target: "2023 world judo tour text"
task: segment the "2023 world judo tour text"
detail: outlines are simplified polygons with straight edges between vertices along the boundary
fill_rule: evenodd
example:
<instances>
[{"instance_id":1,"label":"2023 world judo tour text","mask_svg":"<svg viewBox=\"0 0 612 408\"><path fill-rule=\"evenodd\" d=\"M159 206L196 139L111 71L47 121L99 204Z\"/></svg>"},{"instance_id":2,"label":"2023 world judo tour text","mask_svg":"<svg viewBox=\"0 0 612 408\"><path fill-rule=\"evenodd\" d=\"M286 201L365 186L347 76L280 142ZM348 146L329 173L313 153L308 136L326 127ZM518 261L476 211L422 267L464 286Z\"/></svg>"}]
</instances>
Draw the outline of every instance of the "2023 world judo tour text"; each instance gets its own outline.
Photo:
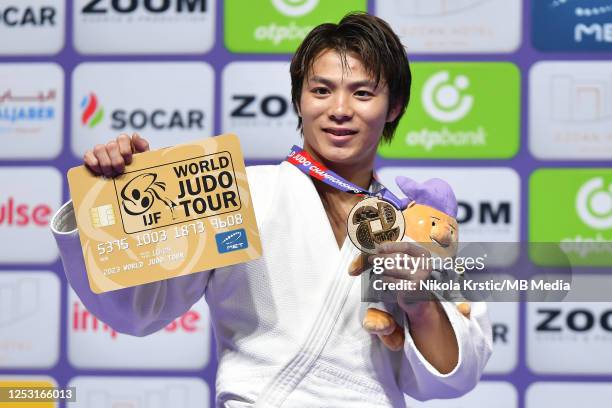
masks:
<instances>
[{"instance_id":1,"label":"2023 world judo tour text","mask_svg":"<svg viewBox=\"0 0 612 408\"><path fill-rule=\"evenodd\" d=\"M105 262L109 260L108 255L116 251L125 251L135 247L139 249L138 255L141 260L121 265L109 266L103 269L103 275L107 276L119 273L137 270L147 266L179 261L185 259L184 251L175 251L171 248L162 246L165 241L181 239L193 235L205 234L207 230L205 223L201 221L196 221L191 223L173 227L168 229L163 229L136 234L124 238L97 243L97 249L100 261ZM217 230L242 224L243 220L242 213L225 216L212 217L209 221L213 228ZM148 249L152 245L156 245L153 249Z\"/></svg>"}]
</instances>

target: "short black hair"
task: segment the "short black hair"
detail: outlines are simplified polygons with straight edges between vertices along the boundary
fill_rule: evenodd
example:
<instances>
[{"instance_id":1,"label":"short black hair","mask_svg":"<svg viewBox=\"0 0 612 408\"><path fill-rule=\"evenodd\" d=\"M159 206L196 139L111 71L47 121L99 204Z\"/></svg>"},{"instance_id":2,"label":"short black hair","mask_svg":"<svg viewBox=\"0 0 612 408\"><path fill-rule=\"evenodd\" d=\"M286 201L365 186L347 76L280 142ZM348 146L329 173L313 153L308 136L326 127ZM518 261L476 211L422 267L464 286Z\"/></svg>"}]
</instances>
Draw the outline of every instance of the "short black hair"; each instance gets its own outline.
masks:
<instances>
[{"instance_id":1,"label":"short black hair","mask_svg":"<svg viewBox=\"0 0 612 408\"><path fill-rule=\"evenodd\" d=\"M382 81L387 84L389 91L389 110L399 105L401 109L396 119L385 124L382 140L390 142L400 120L407 107L410 95L411 75L408 58L404 47L399 38L385 21L375 16L361 12L351 12L342 18L338 24L324 23L314 28L305 38L294 55L290 65L292 101L294 109L298 114L304 80L311 71L315 60L324 50L334 50L340 55L343 66L349 66L346 58L348 53L354 53L359 57L367 72L375 82L377 86ZM298 123L298 130L303 130L302 120L300 116Z\"/></svg>"}]
</instances>

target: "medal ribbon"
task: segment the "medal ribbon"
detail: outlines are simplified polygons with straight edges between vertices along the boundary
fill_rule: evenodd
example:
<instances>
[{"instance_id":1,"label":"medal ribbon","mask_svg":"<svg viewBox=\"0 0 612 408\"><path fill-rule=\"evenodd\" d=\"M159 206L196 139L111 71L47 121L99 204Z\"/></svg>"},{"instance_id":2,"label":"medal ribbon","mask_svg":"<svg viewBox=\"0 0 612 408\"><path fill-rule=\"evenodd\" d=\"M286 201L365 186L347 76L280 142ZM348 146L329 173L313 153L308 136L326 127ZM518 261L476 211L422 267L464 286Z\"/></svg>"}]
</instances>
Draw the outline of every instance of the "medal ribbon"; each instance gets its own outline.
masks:
<instances>
[{"instance_id":1,"label":"medal ribbon","mask_svg":"<svg viewBox=\"0 0 612 408\"><path fill-rule=\"evenodd\" d=\"M367 196L376 197L387 201L396 207L400 211L403 209L402 200L385 187L376 192L371 192L362 188L347 180L327 168L312 157L309 153L298 146L294 145L291 150L286 159L290 163L296 167L305 174L341 191L361 196Z\"/></svg>"}]
</instances>

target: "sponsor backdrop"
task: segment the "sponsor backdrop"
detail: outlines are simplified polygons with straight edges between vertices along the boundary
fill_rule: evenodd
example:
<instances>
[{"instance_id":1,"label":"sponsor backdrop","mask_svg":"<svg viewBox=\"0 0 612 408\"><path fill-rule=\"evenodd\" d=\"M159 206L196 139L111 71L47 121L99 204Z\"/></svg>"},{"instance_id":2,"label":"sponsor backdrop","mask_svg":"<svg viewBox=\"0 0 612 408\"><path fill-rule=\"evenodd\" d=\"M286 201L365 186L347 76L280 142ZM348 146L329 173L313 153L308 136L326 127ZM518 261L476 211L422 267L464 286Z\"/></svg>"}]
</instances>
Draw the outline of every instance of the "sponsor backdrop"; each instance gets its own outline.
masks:
<instances>
[{"instance_id":1,"label":"sponsor backdrop","mask_svg":"<svg viewBox=\"0 0 612 408\"><path fill-rule=\"evenodd\" d=\"M584 242L612 242L612 0L0 0L0 384L53 384L77 387L77 401L68 407L212 407L216 361L207 305L203 300L160 332L142 339L119 334L89 313L67 285L48 226L51 215L68 196L65 174L89 148L125 132L139 131L157 148L231 131L239 135L248 164L278 163L300 138L295 129L297 118L290 105L288 63L292 52L310 28L324 21L336 21L349 10L367 10L386 19L402 37L411 58L414 78L411 104L392 143L381 147L377 164L382 181L392 187L398 173L422 180L436 175L450 181L459 197L462 240L466 241L525 242L563 242L573 251L570 256L584 276L597 279L610 270L612 255L603 245L584 246ZM481 383L473 392L453 402L411 403L415 406L592 407L607 407L612 396L612 303L517 303L490 304L495 351ZM506 253L503 262L512 263L517 254Z\"/></svg>"}]
</instances>

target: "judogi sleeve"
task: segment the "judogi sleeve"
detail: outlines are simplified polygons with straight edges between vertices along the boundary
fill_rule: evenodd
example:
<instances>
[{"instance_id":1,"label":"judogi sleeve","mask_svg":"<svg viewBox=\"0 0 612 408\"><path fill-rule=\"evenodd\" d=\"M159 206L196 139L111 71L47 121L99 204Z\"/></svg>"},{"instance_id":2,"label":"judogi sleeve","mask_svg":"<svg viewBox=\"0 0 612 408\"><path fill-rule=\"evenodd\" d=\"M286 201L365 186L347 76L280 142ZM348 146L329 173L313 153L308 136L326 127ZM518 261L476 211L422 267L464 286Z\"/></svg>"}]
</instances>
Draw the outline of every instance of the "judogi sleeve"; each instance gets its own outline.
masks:
<instances>
[{"instance_id":1,"label":"judogi sleeve","mask_svg":"<svg viewBox=\"0 0 612 408\"><path fill-rule=\"evenodd\" d=\"M405 318L405 342L402 361L400 366L399 381L403 392L411 397L422 401L434 398L454 398L462 395L473 389L479 381L485 366L492 352L492 332L485 302L471 302L471 313L468 319L460 313L453 302L439 300L450 322L457 340L459 353L457 366L450 373L442 374L427 361L417 348L409 332L409 324Z\"/></svg>"},{"instance_id":2,"label":"judogi sleeve","mask_svg":"<svg viewBox=\"0 0 612 408\"><path fill-rule=\"evenodd\" d=\"M87 309L100 320L119 332L136 336L145 336L161 329L186 312L203 296L211 271L202 272L100 294L96 294L90 289L76 223L72 201L69 201L60 208L51 220L51 228L59 249L67 280Z\"/></svg>"}]
</instances>

